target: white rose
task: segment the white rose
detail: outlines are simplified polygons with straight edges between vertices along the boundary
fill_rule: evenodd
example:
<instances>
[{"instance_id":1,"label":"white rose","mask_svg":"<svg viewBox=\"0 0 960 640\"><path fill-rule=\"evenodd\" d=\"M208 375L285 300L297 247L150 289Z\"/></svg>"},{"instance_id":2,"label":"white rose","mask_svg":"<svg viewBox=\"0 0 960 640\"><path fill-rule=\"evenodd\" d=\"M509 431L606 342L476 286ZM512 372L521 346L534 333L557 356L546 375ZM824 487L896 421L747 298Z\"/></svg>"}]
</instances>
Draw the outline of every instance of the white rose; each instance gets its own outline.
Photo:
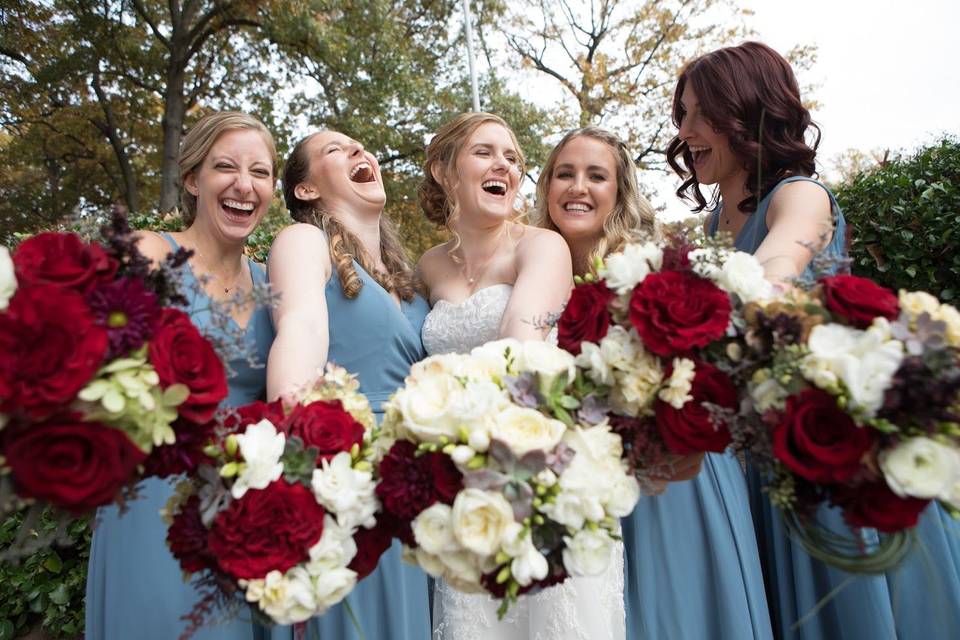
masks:
<instances>
[{"instance_id":1,"label":"white rose","mask_svg":"<svg viewBox=\"0 0 960 640\"><path fill-rule=\"evenodd\" d=\"M351 592L357 581L357 572L347 568L337 568L325 572L314 579L314 588L317 601L324 607L328 608L338 603Z\"/></svg>"},{"instance_id":2,"label":"white rose","mask_svg":"<svg viewBox=\"0 0 960 640\"><path fill-rule=\"evenodd\" d=\"M248 426L245 432L236 436L240 453L244 462L242 469L231 489L232 496L236 499L242 498L249 489L265 489L270 483L279 479L284 468L280 461L285 445L285 435L277 432L273 424L265 419L253 425Z\"/></svg>"},{"instance_id":3,"label":"white rose","mask_svg":"<svg viewBox=\"0 0 960 640\"><path fill-rule=\"evenodd\" d=\"M662 265L662 250L651 242L628 244L622 252L612 254L606 258L604 267L600 272L600 276L605 280L608 287L621 294L631 291L638 283L642 282L651 271L659 270Z\"/></svg>"},{"instance_id":4,"label":"white rose","mask_svg":"<svg viewBox=\"0 0 960 640\"><path fill-rule=\"evenodd\" d=\"M495 415L490 431L491 438L500 440L507 444L517 457L534 450L551 451L561 440L566 429L566 425L561 421L549 418L537 410L513 405Z\"/></svg>"},{"instance_id":5,"label":"white rose","mask_svg":"<svg viewBox=\"0 0 960 640\"><path fill-rule=\"evenodd\" d=\"M578 532L572 537L564 536L566 547L563 551L564 566L571 575L599 575L606 569L610 561L613 542L608 533L603 530L583 530Z\"/></svg>"},{"instance_id":6,"label":"white rose","mask_svg":"<svg viewBox=\"0 0 960 640\"><path fill-rule=\"evenodd\" d=\"M928 293L920 291L916 292L911 292L901 289L898 298L901 310L915 317L926 313L932 316L936 313L940 306L939 300L935 297Z\"/></svg>"},{"instance_id":7,"label":"white rose","mask_svg":"<svg viewBox=\"0 0 960 640\"><path fill-rule=\"evenodd\" d=\"M640 497L641 491L639 483L635 477L624 468L619 475L614 475L612 486L606 506L607 512L614 517L621 518L629 516L633 511Z\"/></svg>"},{"instance_id":8,"label":"white rose","mask_svg":"<svg viewBox=\"0 0 960 640\"><path fill-rule=\"evenodd\" d=\"M413 552L416 564L432 577L440 577L444 574L445 566L441 561L439 557L433 554L428 553L419 546Z\"/></svg>"},{"instance_id":9,"label":"white rose","mask_svg":"<svg viewBox=\"0 0 960 640\"><path fill-rule=\"evenodd\" d=\"M461 491L455 498L452 515L453 519L454 534L457 540L463 547L480 555L489 556L496 553L506 526L514 520L512 507L501 494L473 488L469 488Z\"/></svg>"},{"instance_id":10,"label":"white rose","mask_svg":"<svg viewBox=\"0 0 960 640\"><path fill-rule=\"evenodd\" d=\"M541 341L527 341L523 345L518 364L519 371L529 371L539 374L542 384L548 387L557 377L564 377L567 384L574 379L576 371L575 362L575 357L567 351L547 342Z\"/></svg>"},{"instance_id":11,"label":"white rose","mask_svg":"<svg viewBox=\"0 0 960 640\"><path fill-rule=\"evenodd\" d=\"M489 430L492 417L504 409L512 405L506 392L493 382L488 380L468 381L463 392L459 393L453 407L452 412L469 433Z\"/></svg>"},{"instance_id":12,"label":"white rose","mask_svg":"<svg viewBox=\"0 0 960 640\"><path fill-rule=\"evenodd\" d=\"M810 353L803 364L804 370L825 370L833 373L844 383L850 398L850 407L863 410L867 417L872 417L882 405L884 395L903 359L903 346L901 342L889 339L889 325L884 318L878 318L870 328L864 331L836 324L818 325L812 329L808 343ZM827 379L822 376L813 382Z\"/></svg>"},{"instance_id":13,"label":"white rose","mask_svg":"<svg viewBox=\"0 0 960 640\"><path fill-rule=\"evenodd\" d=\"M738 251L729 253L724 262L716 282L726 291L737 294L744 303L758 300L769 299L773 293L773 286L765 277L763 268L759 262L753 255Z\"/></svg>"},{"instance_id":14,"label":"white rose","mask_svg":"<svg viewBox=\"0 0 960 640\"><path fill-rule=\"evenodd\" d=\"M665 387L660 390L658 394L659 399L669 404L675 409L680 410L686 402L693 399L690 393L695 375L695 365L693 361L685 358L674 358L672 364L673 369L670 378L667 382Z\"/></svg>"},{"instance_id":15,"label":"white rose","mask_svg":"<svg viewBox=\"0 0 960 640\"><path fill-rule=\"evenodd\" d=\"M914 437L901 442L894 448L881 452L879 462L887 483L893 492L902 497L933 498L947 494L960 473L960 451L927 437Z\"/></svg>"},{"instance_id":16,"label":"white rose","mask_svg":"<svg viewBox=\"0 0 960 640\"><path fill-rule=\"evenodd\" d=\"M7 309L9 301L13 296L17 288L17 282L13 263L7 248L0 245L0 312Z\"/></svg>"},{"instance_id":17,"label":"white rose","mask_svg":"<svg viewBox=\"0 0 960 640\"><path fill-rule=\"evenodd\" d=\"M379 506L375 493L375 485L370 472L352 468L350 453L341 452L329 460L323 460L321 469L314 469L311 485L318 502L334 513L340 526L351 531L360 526L371 529L375 524L375 515Z\"/></svg>"},{"instance_id":18,"label":"white rose","mask_svg":"<svg viewBox=\"0 0 960 640\"><path fill-rule=\"evenodd\" d=\"M450 583L475 585L479 584L483 572L479 564L477 556L469 551L461 548L456 551L444 553L438 556L444 567L443 577Z\"/></svg>"},{"instance_id":19,"label":"white rose","mask_svg":"<svg viewBox=\"0 0 960 640\"><path fill-rule=\"evenodd\" d=\"M946 304L942 304L934 315L934 319L942 321L946 324L946 338L948 343L954 347L960 347L960 312L953 306Z\"/></svg>"},{"instance_id":20,"label":"white rose","mask_svg":"<svg viewBox=\"0 0 960 640\"><path fill-rule=\"evenodd\" d=\"M529 531L524 534L523 527L517 523L512 523L505 534L503 542L503 551L513 558L511 562L511 572L515 580L522 586L527 586L533 582L545 578L549 567L546 559L533 544L531 535Z\"/></svg>"},{"instance_id":21,"label":"white rose","mask_svg":"<svg viewBox=\"0 0 960 640\"><path fill-rule=\"evenodd\" d=\"M400 430L408 432L414 440L429 442L439 442L441 437L456 438L459 423L456 413L456 408L459 397L464 392L461 384L437 359L430 362L420 363L421 367L416 376L412 374L407 382L407 386L396 393L392 401L403 417Z\"/></svg>"},{"instance_id":22,"label":"white rose","mask_svg":"<svg viewBox=\"0 0 960 640\"><path fill-rule=\"evenodd\" d=\"M501 377L507 374L507 350L512 358L516 359L522 349L522 343L517 340L508 338L486 343L471 350L470 357L477 371L483 373L482 377L487 378Z\"/></svg>"},{"instance_id":23,"label":"white rose","mask_svg":"<svg viewBox=\"0 0 960 640\"><path fill-rule=\"evenodd\" d=\"M411 524L414 537L419 547L431 554L438 555L448 552L455 551L458 547L453 531L452 510L450 506L438 502L423 511L415 517Z\"/></svg>"},{"instance_id":24,"label":"white rose","mask_svg":"<svg viewBox=\"0 0 960 640\"><path fill-rule=\"evenodd\" d=\"M310 576L301 567L294 567L285 574L275 570L268 573L264 580L247 580L245 596L248 602L257 603L259 608L277 624L288 625L307 620L316 613L318 606Z\"/></svg>"},{"instance_id":25,"label":"white rose","mask_svg":"<svg viewBox=\"0 0 960 640\"><path fill-rule=\"evenodd\" d=\"M329 513L324 516L323 532L319 541L308 550L310 561L304 566L310 574L316 576L330 569L346 567L350 563L357 553L357 547L353 536L349 530L341 527Z\"/></svg>"}]
</instances>

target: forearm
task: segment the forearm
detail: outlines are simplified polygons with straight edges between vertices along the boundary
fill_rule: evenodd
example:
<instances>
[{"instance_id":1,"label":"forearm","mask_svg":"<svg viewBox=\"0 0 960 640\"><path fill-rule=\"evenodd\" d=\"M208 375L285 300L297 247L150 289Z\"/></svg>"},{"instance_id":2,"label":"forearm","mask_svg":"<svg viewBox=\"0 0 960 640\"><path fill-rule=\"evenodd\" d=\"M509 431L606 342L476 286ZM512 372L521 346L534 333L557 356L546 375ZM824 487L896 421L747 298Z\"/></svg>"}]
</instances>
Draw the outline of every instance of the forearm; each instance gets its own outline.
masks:
<instances>
[{"instance_id":1,"label":"forearm","mask_svg":"<svg viewBox=\"0 0 960 640\"><path fill-rule=\"evenodd\" d=\"M322 334L317 330L303 325L293 325L280 329L270 349L267 368L267 397L271 400L294 392L313 381L322 371L327 361L328 341L325 330Z\"/></svg>"}]
</instances>

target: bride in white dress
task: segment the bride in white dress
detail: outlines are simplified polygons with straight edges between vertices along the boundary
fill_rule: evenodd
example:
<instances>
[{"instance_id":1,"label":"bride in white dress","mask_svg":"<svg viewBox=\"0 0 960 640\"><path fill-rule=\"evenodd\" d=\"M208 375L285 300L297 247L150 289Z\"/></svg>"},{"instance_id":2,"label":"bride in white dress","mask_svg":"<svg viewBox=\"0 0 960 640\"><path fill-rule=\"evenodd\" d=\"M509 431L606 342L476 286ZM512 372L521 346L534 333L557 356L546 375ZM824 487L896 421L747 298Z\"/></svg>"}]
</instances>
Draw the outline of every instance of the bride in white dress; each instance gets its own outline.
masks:
<instances>
[{"instance_id":1,"label":"bride in white dress","mask_svg":"<svg viewBox=\"0 0 960 640\"><path fill-rule=\"evenodd\" d=\"M422 337L427 353L465 352L488 341L506 337L526 340L546 338L544 320L561 309L572 288L570 253L564 240L556 233L514 222L517 191L524 172L524 160L513 132L500 117L484 113L463 114L440 128L428 147L424 178L419 191L420 205L429 220L448 227L454 239L425 252L419 263L420 274L429 291L433 308L423 324ZM569 578L564 583L521 598L500 621L497 616L497 602L486 595L461 594L439 579L434 596L433 640L624 640L625 634L622 545L616 545L608 570L601 576Z\"/></svg>"}]
</instances>

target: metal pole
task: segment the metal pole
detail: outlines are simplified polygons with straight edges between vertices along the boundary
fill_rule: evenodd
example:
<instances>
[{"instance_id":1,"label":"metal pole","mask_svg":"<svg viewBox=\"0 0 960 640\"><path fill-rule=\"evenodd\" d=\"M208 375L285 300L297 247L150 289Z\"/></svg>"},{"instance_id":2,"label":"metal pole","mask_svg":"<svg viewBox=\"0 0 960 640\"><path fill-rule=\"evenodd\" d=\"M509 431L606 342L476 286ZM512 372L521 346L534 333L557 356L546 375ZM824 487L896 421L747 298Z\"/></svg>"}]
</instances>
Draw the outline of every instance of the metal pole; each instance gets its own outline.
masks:
<instances>
[{"instance_id":1,"label":"metal pole","mask_svg":"<svg viewBox=\"0 0 960 640\"><path fill-rule=\"evenodd\" d=\"M469 0L463 0L462 2L464 17L464 27L467 50L473 102L473 109L476 113L480 111L480 105L478 85L474 55L472 41L472 28L469 4Z\"/></svg>"}]
</instances>

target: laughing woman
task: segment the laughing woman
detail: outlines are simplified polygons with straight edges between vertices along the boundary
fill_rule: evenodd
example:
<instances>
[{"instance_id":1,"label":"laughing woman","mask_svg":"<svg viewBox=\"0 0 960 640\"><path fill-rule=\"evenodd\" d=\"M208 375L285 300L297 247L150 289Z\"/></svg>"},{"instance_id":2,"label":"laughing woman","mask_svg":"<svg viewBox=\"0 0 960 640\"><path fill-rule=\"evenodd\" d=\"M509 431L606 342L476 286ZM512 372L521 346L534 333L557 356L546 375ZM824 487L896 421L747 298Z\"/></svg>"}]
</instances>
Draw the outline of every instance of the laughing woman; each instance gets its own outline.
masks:
<instances>
[{"instance_id":1,"label":"laughing woman","mask_svg":"<svg viewBox=\"0 0 960 640\"><path fill-rule=\"evenodd\" d=\"M766 639L772 637L746 485L739 463L731 454L707 454L698 473L700 456L685 456L676 461L674 480L662 495L642 498L632 514L623 520L623 537L626 550L625 582L627 637L636 640L667 638L682 640ZM595 259L619 250L642 231L648 235L655 233L654 211L638 189L636 170L630 152L613 133L591 126L569 132L550 154L538 180L535 222L540 226L559 231L570 246L575 274L586 275Z\"/></svg>"},{"instance_id":2,"label":"laughing woman","mask_svg":"<svg viewBox=\"0 0 960 640\"><path fill-rule=\"evenodd\" d=\"M668 160L684 181L677 194L696 203L694 211L711 210L706 222L708 233L726 232L735 237L735 248L757 255L771 281L788 284L797 277L810 280L815 276L812 262L826 272L843 266L845 223L837 202L827 188L813 178L819 131L801 102L797 82L787 61L764 44L749 42L711 52L689 63L681 73L674 95L673 118L679 132L668 148ZM918 529L919 545L901 566L883 576L854 578L813 559L788 537L781 516L761 493L761 482L756 472L749 470L754 515L775 628L783 638L810 640L840 640L886 638L916 639L949 637L947 630L960 628L960 527L934 503L922 517ZM839 532L846 529L838 511L824 508L819 515L823 524ZM701 192L700 185L716 185L710 204ZM812 130L816 133L811 145L804 137Z\"/></svg>"},{"instance_id":3,"label":"laughing woman","mask_svg":"<svg viewBox=\"0 0 960 640\"><path fill-rule=\"evenodd\" d=\"M210 312L210 301L223 302L265 280L264 270L244 255L244 243L262 220L272 199L276 183L277 158L272 137L262 123L247 114L229 112L210 114L197 122L184 139L180 149L181 205L187 229L179 233L163 234L144 232L138 245L142 253L157 264L179 246L194 251L185 273L189 315L202 331L217 331ZM100 509L91 547L86 595L86 638L101 640L166 640L179 637L186 625L180 617L188 614L201 597L191 584L183 582L182 571L166 547L166 528L158 513L172 494L176 479L150 478L140 486L140 496L121 517L115 506ZM273 336L268 308L249 305L233 310L230 321L243 335L248 350L262 366L253 368L246 357L230 362L234 375L228 378L227 406L237 406L263 398L265 389L265 363ZM197 631L196 640L250 640L254 631L248 617Z\"/></svg>"},{"instance_id":4,"label":"laughing woman","mask_svg":"<svg viewBox=\"0 0 960 640\"><path fill-rule=\"evenodd\" d=\"M284 198L295 224L281 231L273 244L268 262L269 278L282 297L274 312L277 335L268 360L268 394L272 399L287 394L315 378L329 360L358 375L361 392L366 395L380 420L380 404L402 385L411 365L424 357L419 331L428 309L425 301L415 292L413 273L393 226L382 214L386 198L378 163L357 141L335 131L320 131L298 142L287 159L283 176ZM348 598L366 637L381 640L426 639L430 634L426 576L416 568L401 563L399 543L395 543L382 557L378 568L358 585ZM307 637L341 640L355 637L354 627L343 603L310 622ZM272 630L272 638L289 637L289 628Z\"/></svg>"}]
</instances>

